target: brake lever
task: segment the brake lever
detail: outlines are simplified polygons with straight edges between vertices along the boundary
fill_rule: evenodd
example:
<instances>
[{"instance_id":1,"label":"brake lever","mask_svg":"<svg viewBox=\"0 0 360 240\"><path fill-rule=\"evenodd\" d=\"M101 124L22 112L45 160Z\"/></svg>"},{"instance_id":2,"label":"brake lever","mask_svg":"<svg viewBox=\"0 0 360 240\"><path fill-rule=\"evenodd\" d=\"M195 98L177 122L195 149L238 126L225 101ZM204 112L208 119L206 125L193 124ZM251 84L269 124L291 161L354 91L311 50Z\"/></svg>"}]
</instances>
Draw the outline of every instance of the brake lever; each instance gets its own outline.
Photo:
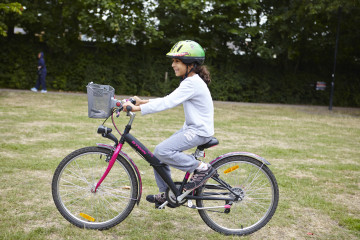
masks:
<instances>
[{"instance_id":1,"label":"brake lever","mask_svg":"<svg viewBox=\"0 0 360 240\"><path fill-rule=\"evenodd\" d=\"M118 118L120 115L120 113L122 109L117 109L116 112L116 117Z\"/></svg>"}]
</instances>

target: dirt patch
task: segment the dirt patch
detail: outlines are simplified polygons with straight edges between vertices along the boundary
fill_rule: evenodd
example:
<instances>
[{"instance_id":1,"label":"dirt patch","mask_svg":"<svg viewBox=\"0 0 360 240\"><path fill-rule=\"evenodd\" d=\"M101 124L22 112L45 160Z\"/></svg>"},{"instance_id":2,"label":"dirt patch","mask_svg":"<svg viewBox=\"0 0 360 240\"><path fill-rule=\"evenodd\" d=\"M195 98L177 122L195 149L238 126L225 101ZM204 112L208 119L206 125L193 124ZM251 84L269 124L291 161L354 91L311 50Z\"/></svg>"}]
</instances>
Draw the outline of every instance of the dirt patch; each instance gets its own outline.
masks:
<instances>
[{"instance_id":1,"label":"dirt patch","mask_svg":"<svg viewBox=\"0 0 360 240\"><path fill-rule=\"evenodd\" d=\"M354 194L350 194L344 193L335 195L334 200L334 201L339 203L342 205L346 206L346 208L351 209L352 212L356 213L360 213L360 192L358 191Z\"/></svg>"},{"instance_id":2,"label":"dirt patch","mask_svg":"<svg viewBox=\"0 0 360 240\"><path fill-rule=\"evenodd\" d=\"M290 177L299 179L303 179L305 178L310 179L314 181L317 181L318 179L319 178L315 176L312 172L297 171L293 170L295 171L291 171L286 174L286 175Z\"/></svg>"}]
</instances>

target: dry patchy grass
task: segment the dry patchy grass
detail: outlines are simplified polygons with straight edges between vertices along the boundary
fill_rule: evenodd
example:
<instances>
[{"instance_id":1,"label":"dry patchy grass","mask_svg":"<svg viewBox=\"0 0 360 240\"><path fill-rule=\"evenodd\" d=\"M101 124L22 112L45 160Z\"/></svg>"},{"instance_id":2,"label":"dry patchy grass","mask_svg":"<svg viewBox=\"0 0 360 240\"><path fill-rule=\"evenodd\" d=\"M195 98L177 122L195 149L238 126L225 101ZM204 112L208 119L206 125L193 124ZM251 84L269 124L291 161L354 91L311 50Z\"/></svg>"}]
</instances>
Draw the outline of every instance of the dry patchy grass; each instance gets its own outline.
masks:
<instances>
[{"instance_id":1,"label":"dry patchy grass","mask_svg":"<svg viewBox=\"0 0 360 240\"><path fill-rule=\"evenodd\" d=\"M215 124L216 136L220 141L220 145L207 151L206 162L229 151L246 151L256 153L265 158L271 163L270 167L277 178L280 190L280 200L278 209L273 218L263 229L249 236L243 237L225 237L232 239L360 239L360 180L359 176L360 168L360 110L335 108L333 112L329 112L326 107L292 106L215 102ZM17 92L2 90L0 94L0 212L0 239L185 239L189 238L204 239L213 239L226 238L209 229L195 211L187 208L167 209L163 211L155 210L144 198L124 222L107 231L90 231L77 228L68 223L58 212L52 200L51 191L52 175L58 163L70 152L81 147L93 145L97 142L108 142L97 135L95 131L101 120L87 118L86 94L38 94L27 92ZM183 120L183 111L181 106L161 113L136 117L132 133L151 149L182 126ZM133 158L140 169L144 183L143 196L156 192L156 185L153 176L153 169L128 147L123 149ZM184 173L174 170L172 174L175 180L181 180ZM118 127L122 128L126 122L124 115Z\"/></svg>"}]
</instances>

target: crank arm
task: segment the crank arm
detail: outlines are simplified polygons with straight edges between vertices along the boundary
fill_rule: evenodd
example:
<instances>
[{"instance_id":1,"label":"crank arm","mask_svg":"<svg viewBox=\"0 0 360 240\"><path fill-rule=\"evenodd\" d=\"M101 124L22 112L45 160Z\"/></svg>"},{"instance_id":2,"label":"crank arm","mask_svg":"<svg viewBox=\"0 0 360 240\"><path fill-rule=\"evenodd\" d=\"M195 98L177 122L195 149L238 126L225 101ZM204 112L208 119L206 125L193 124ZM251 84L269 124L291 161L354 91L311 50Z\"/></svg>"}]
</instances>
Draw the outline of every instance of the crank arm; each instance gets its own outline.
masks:
<instances>
[{"instance_id":1,"label":"crank arm","mask_svg":"<svg viewBox=\"0 0 360 240\"><path fill-rule=\"evenodd\" d=\"M180 202L188 195L194 190L189 190L185 192L184 193L177 197L177 201Z\"/></svg>"},{"instance_id":2,"label":"crank arm","mask_svg":"<svg viewBox=\"0 0 360 240\"><path fill-rule=\"evenodd\" d=\"M162 205L157 208L160 209L164 209L165 207L168 203L168 201L165 201Z\"/></svg>"}]
</instances>

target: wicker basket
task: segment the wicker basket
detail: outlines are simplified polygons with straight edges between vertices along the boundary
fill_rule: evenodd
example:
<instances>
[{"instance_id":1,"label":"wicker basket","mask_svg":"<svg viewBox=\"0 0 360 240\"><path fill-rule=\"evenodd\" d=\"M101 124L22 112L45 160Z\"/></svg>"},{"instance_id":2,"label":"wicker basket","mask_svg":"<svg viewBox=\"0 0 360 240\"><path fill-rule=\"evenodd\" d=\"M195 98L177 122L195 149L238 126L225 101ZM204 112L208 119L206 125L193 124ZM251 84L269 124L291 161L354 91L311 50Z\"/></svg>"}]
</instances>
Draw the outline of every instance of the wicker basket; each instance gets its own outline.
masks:
<instances>
[{"instance_id":1,"label":"wicker basket","mask_svg":"<svg viewBox=\"0 0 360 240\"><path fill-rule=\"evenodd\" d=\"M114 88L108 85L103 85L95 84L91 82L87 86L88 108L88 117L91 118L106 118L110 116L112 112L111 105L111 98L114 97L114 92L115 92Z\"/></svg>"}]
</instances>

